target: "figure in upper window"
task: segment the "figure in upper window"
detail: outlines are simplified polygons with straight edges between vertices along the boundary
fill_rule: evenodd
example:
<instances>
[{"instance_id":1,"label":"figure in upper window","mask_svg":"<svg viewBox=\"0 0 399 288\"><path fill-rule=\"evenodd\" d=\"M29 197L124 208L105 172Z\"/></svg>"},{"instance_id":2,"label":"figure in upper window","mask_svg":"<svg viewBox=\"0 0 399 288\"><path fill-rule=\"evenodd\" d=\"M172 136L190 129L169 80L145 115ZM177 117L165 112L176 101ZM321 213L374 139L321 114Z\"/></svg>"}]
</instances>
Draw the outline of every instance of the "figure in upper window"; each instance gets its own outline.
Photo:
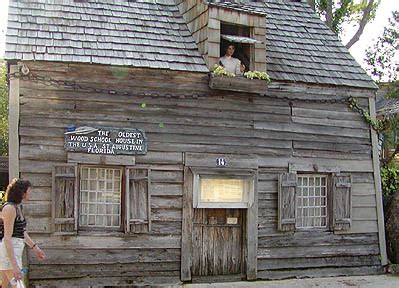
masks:
<instances>
[{"instance_id":1,"label":"figure in upper window","mask_svg":"<svg viewBox=\"0 0 399 288\"><path fill-rule=\"evenodd\" d=\"M219 58L219 65L223 66L226 70L228 72L233 73L238 76L243 75L243 74L245 70L245 65L241 63L241 61L237 58L233 57L233 55L235 51L235 47L233 44L229 44L226 48L224 56Z\"/></svg>"}]
</instances>

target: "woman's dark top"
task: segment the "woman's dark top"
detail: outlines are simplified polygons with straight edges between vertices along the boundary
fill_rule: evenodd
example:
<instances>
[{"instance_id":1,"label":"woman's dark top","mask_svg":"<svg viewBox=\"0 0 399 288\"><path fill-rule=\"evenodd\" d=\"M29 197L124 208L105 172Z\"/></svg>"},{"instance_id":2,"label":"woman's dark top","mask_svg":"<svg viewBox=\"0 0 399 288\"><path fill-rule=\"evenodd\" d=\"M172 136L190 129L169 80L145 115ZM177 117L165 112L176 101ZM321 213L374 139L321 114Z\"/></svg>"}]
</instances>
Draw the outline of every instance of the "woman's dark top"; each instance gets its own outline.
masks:
<instances>
[{"instance_id":1,"label":"woman's dark top","mask_svg":"<svg viewBox=\"0 0 399 288\"><path fill-rule=\"evenodd\" d=\"M3 208L8 204L14 206L16 210L16 217L14 222L13 231L12 237L24 239L24 233L26 229L26 221L19 209L18 209L16 204L11 202L6 202L3 207ZM1 221L0 226L0 239L2 240L4 237L4 225L3 221ZM21 212L22 210L22 206L20 206L21 208Z\"/></svg>"}]
</instances>

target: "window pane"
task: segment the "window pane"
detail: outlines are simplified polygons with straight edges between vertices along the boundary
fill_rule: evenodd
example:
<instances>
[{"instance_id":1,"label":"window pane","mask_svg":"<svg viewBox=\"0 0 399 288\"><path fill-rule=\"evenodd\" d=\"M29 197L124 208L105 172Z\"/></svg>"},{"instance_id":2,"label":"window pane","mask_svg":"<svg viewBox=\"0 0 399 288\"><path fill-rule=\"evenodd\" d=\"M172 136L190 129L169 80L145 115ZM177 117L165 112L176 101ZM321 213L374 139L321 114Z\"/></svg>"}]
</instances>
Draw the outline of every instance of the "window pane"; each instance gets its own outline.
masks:
<instances>
[{"instance_id":1,"label":"window pane","mask_svg":"<svg viewBox=\"0 0 399 288\"><path fill-rule=\"evenodd\" d=\"M88 181L87 180L83 180L82 178L81 183L81 189L86 190L88 190Z\"/></svg>"},{"instance_id":2,"label":"window pane","mask_svg":"<svg viewBox=\"0 0 399 288\"><path fill-rule=\"evenodd\" d=\"M104 216L98 216L96 217L96 221L95 225L98 226L104 226Z\"/></svg>"},{"instance_id":3,"label":"window pane","mask_svg":"<svg viewBox=\"0 0 399 288\"><path fill-rule=\"evenodd\" d=\"M96 200L96 193L94 192L89 192L89 202L95 202Z\"/></svg>"},{"instance_id":4,"label":"window pane","mask_svg":"<svg viewBox=\"0 0 399 288\"><path fill-rule=\"evenodd\" d=\"M80 207L80 211L83 212L80 214L87 214L87 209L88 205L84 203L81 203Z\"/></svg>"},{"instance_id":5,"label":"window pane","mask_svg":"<svg viewBox=\"0 0 399 288\"><path fill-rule=\"evenodd\" d=\"M81 193L81 203L86 203L88 200L88 192L85 191Z\"/></svg>"},{"instance_id":6,"label":"window pane","mask_svg":"<svg viewBox=\"0 0 399 288\"><path fill-rule=\"evenodd\" d=\"M80 215L79 220L81 226L104 227L120 227L121 217L120 209L121 201L121 177L122 173L120 169L94 168L83 167L81 170L80 197Z\"/></svg>"},{"instance_id":7,"label":"window pane","mask_svg":"<svg viewBox=\"0 0 399 288\"><path fill-rule=\"evenodd\" d=\"M105 204L99 204L98 207L98 214L102 215L106 214L105 209Z\"/></svg>"},{"instance_id":8,"label":"window pane","mask_svg":"<svg viewBox=\"0 0 399 288\"><path fill-rule=\"evenodd\" d=\"M93 170L93 168L89 170L89 178L92 179L98 179L97 171L98 170L94 168Z\"/></svg>"},{"instance_id":9,"label":"window pane","mask_svg":"<svg viewBox=\"0 0 399 288\"><path fill-rule=\"evenodd\" d=\"M81 225L87 225L87 216L85 215L81 215L80 217L80 221Z\"/></svg>"},{"instance_id":10,"label":"window pane","mask_svg":"<svg viewBox=\"0 0 399 288\"><path fill-rule=\"evenodd\" d=\"M108 215L112 214L112 205L108 205L110 204L106 205L106 214Z\"/></svg>"},{"instance_id":11,"label":"window pane","mask_svg":"<svg viewBox=\"0 0 399 288\"><path fill-rule=\"evenodd\" d=\"M327 177L319 175L300 175L298 178L297 203L299 203L296 210L297 214L296 225L297 228L325 228L327 224L327 210L326 206L327 200Z\"/></svg>"},{"instance_id":12,"label":"window pane","mask_svg":"<svg viewBox=\"0 0 399 288\"><path fill-rule=\"evenodd\" d=\"M105 181L100 181L98 182L99 184L99 190L101 190L101 191L105 190Z\"/></svg>"},{"instance_id":13,"label":"window pane","mask_svg":"<svg viewBox=\"0 0 399 288\"><path fill-rule=\"evenodd\" d=\"M105 180L105 169L99 169L99 179L101 180Z\"/></svg>"},{"instance_id":14,"label":"window pane","mask_svg":"<svg viewBox=\"0 0 399 288\"><path fill-rule=\"evenodd\" d=\"M106 226L112 226L112 216L106 216Z\"/></svg>"},{"instance_id":15,"label":"window pane","mask_svg":"<svg viewBox=\"0 0 399 288\"><path fill-rule=\"evenodd\" d=\"M93 215L89 215L88 217L89 221L88 219L88 225L95 225L95 216Z\"/></svg>"},{"instance_id":16,"label":"window pane","mask_svg":"<svg viewBox=\"0 0 399 288\"><path fill-rule=\"evenodd\" d=\"M90 180L89 183L89 190L95 191L96 189L97 191L97 181L95 180Z\"/></svg>"},{"instance_id":17,"label":"window pane","mask_svg":"<svg viewBox=\"0 0 399 288\"><path fill-rule=\"evenodd\" d=\"M242 179L218 179L204 178L200 177L200 202L240 202L244 201L244 193L245 195L244 186L246 180Z\"/></svg>"}]
</instances>

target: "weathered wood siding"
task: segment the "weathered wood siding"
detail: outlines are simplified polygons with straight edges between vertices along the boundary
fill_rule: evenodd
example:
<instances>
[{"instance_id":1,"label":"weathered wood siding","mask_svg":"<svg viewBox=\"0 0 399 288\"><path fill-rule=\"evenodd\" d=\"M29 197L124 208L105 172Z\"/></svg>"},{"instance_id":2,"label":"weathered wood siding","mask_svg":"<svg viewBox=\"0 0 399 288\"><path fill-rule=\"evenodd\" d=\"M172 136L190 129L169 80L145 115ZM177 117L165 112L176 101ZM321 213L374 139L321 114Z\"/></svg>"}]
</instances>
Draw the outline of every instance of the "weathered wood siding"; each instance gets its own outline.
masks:
<instances>
[{"instance_id":1,"label":"weathered wood siding","mask_svg":"<svg viewBox=\"0 0 399 288\"><path fill-rule=\"evenodd\" d=\"M138 96L127 96L104 92L86 92L63 87L55 87L24 80L20 80L20 175L31 180L35 188L25 209L29 220L29 229L47 252L47 260L40 263L30 256L30 270L31 284L96 284L113 285L151 283L178 283L180 278L183 176L183 161L185 152L205 153L254 154L259 162L259 226L258 278L278 278L296 276L330 275L374 272L379 270L376 203L371 154L370 130L358 114L351 112L345 103L312 103L274 98L284 97L332 99L352 95L368 95L366 91L323 87L291 86L283 83L271 85L265 96L208 90L208 75L156 70L114 68L105 66L28 62L32 74L66 80L73 80L82 84L111 90L134 91ZM151 230L150 234L128 235L121 233L94 235L88 231L77 236L54 236L50 235L51 199L51 175L53 164L67 163L67 154L64 150L63 130L69 124L145 129L149 141L148 155L136 156L136 165L149 165L151 169ZM289 163L338 166L342 172L352 173L354 177L353 228L340 236L326 232L314 235L305 233L285 234L277 232L277 178L279 173L287 171ZM178 98L140 95L140 93L182 95ZM195 98L182 96L197 93L208 95ZM369 102L365 98L359 101L365 106Z\"/></svg>"},{"instance_id":2,"label":"weathered wood siding","mask_svg":"<svg viewBox=\"0 0 399 288\"><path fill-rule=\"evenodd\" d=\"M259 203L259 214L258 271L258 278L265 279L276 279L290 277L299 277L351 275L382 272L379 254L377 218L373 174L369 172L356 172L352 170L353 180L353 209L352 228L347 232L339 234L324 231L316 232L301 232L289 233L279 232L277 228L278 220L277 208L278 186L278 175L288 170L281 168L261 167L259 171L258 191Z\"/></svg>"},{"instance_id":3,"label":"weathered wood siding","mask_svg":"<svg viewBox=\"0 0 399 288\"><path fill-rule=\"evenodd\" d=\"M187 24L188 27L197 45L199 51L203 57L209 68L208 55L208 31L209 11L208 5L205 4L204 1L200 3L196 0L188 0L186 1L182 0L178 6L179 10ZM220 31L219 36L220 38Z\"/></svg>"}]
</instances>

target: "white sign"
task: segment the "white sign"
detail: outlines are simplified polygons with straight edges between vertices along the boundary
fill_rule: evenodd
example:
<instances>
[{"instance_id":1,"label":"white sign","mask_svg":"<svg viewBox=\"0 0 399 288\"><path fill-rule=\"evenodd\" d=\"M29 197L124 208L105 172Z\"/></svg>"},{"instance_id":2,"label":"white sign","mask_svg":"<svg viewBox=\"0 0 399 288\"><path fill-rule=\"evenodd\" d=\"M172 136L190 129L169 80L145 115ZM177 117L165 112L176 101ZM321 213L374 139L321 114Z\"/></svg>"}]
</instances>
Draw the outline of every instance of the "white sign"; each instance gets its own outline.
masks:
<instances>
[{"instance_id":1,"label":"white sign","mask_svg":"<svg viewBox=\"0 0 399 288\"><path fill-rule=\"evenodd\" d=\"M234 217L228 217L226 222L228 222L226 223L230 225L234 225L238 224L238 218Z\"/></svg>"}]
</instances>

